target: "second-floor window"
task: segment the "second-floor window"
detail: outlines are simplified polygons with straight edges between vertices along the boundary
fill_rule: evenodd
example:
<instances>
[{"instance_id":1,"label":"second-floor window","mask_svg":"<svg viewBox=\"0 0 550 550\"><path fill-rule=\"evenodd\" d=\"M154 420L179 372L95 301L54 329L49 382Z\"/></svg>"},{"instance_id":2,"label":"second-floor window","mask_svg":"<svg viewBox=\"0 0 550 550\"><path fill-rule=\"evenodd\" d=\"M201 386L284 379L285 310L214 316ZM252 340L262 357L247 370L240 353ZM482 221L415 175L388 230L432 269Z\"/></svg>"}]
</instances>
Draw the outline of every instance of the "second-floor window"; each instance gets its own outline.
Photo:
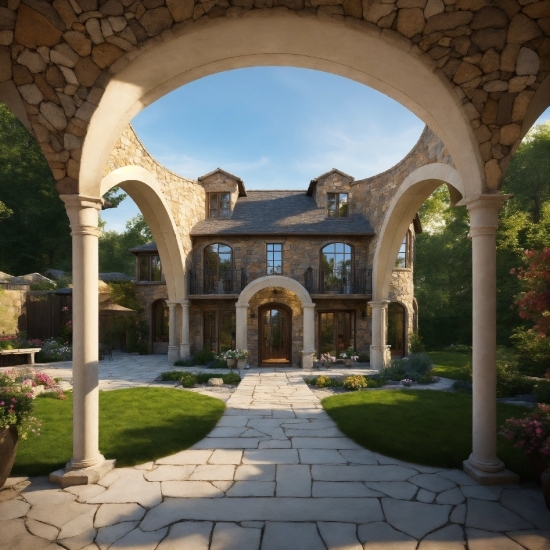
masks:
<instances>
[{"instance_id":1,"label":"second-floor window","mask_svg":"<svg viewBox=\"0 0 550 550\"><path fill-rule=\"evenodd\" d=\"M215 193L208 193L208 218L230 218L230 192L217 192Z\"/></svg>"},{"instance_id":2,"label":"second-floor window","mask_svg":"<svg viewBox=\"0 0 550 550\"><path fill-rule=\"evenodd\" d=\"M160 257L154 254L138 255L138 281L143 282L162 282L162 271Z\"/></svg>"},{"instance_id":3,"label":"second-floor window","mask_svg":"<svg viewBox=\"0 0 550 550\"><path fill-rule=\"evenodd\" d=\"M268 243L266 252L267 256L267 274L270 275L276 274L281 275L283 271L282 244L278 243Z\"/></svg>"},{"instance_id":4,"label":"second-floor window","mask_svg":"<svg viewBox=\"0 0 550 550\"><path fill-rule=\"evenodd\" d=\"M352 247L344 243L333 243L324 247L321 252L322 282L324 290L333 290L339 292L351 292L350 288L352 275Z\"/></svg>"},{"instance_id":5,"label":"second-floor window","mask_svg":"<svg viewBox=\"0 0 550 550\"><path fill-rule=\"evenodd\" d=\"M232 271L233 261L233 253L231 247L220 243L216 243L210 245L205 248L204 259L204 283L206 293L220 293L228 292L232 287L233 269Z\"/></svg>"},{"instance_id":6,"label":"second-floor window","mask_svg":"<svg viewBox=\"0 0 550 550\"><path fill-rule=\"evenodd\" d=\"M408 231L402 242L396 259L395 266L397 268L404 268L409 267L408 256L407 251L408 253L408 238L409 234Z\"/></svg>"},{"instance_id":7,"label":"second-floor window","mask_svg":"<svg viewBox=\"0 0 550 550\"><path fill-rule=\"evenodd\" d=\"M327 193L327 217L348 217L348 193Z\"/></svg>"}]
</instances>

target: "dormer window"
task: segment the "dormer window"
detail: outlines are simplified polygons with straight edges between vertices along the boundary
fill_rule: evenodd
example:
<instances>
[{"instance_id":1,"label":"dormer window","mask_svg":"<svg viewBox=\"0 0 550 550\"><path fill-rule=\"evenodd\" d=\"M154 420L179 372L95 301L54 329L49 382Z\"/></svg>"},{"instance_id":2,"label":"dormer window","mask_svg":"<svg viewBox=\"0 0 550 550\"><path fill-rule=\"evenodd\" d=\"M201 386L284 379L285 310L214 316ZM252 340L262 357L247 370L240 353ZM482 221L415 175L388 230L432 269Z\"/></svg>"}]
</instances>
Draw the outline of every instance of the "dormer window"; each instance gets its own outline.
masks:
<instances>
[{"instance_id":1,"label":"dormer window","mask_svg":"<svg viewBox=\"0 0 550 550\"><path fill-rule=\"evenodd\" d=\"M327 193L327 217L348 217L348 193Z\"/></svg>"},{"instance_id":2,"label":"dormer window","mask_svg":"<svg viewBox=\"0 0 550 550\"><path fill-rule=\"evenodd\" d=\"M229 192L218 192L214 193L208 193L208 218L229 218L231 209L230 194Z\"/></svg>"}]
</instances>

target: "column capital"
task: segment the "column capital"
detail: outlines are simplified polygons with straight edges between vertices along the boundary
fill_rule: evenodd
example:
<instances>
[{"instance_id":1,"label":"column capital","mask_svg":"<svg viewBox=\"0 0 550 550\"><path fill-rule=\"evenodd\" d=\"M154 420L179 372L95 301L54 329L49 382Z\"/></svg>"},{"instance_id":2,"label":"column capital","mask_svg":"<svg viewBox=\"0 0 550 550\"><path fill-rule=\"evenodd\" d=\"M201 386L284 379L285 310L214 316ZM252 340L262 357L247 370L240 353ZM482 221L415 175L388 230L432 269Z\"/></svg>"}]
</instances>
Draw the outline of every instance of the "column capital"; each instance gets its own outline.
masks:
<instances>
[{"instance_id":1,"label":"column capital","mask_svg":"<svg viewBox=\"0 0 550 550\"><path fill-rule=\"evenodd\" d=\"M103 198L91 197L81 195L59 195L65 204L66 211L69 218L71 230L71 235L87 235L99 237L98 220L98 213L103 204Z\"/></svg>"},{"instance_id":2,"label":"column capital","mask_svg":"<svg viewBox=\"0 0 550 550\"><path fill-rule=\"evenodd\" d=\"M183 309L183 307L188 308L190 305L190 301L188 300L182 300L178 302L176 302L180 304Z\"/></svg>"},{"instance_id":3,"label":"column capital","mask_svg":"<svg viewBox=\"0 0 550 550\"><path fill-rule=\"evenodd\" d=\"M94 208L99 211L102 208L104 201L101 197L92 197L84 195L74 194L72 195L60 195L60 199L65 203L67 209L72 208Z\"/></svg>"},{"instance_id":4,"label":"column capital","mask_svg":"<svg viewBox=\"0 0 550 550\"><path fill-rule=\"evenodd\" d=\"M387 307L387 306L390 302L390 300L382 300L378 301L371 301L367 302L371 307L373 309L381 309Z\"/></svg>"},{"instance_id":5,"label":"column capital","mask_svg":"<svg viewBox=\"0 0 550 550\"><path fill-rule=\"evenodd\" d=\"M485 194L472 196L461 200L457 205L464 206L468 209L470 219L470 236L474 237L482 235L496 235L499 220L498 217L500 211L505 202L511 195L499 194Z\"/></svg>"},{"instance_id":6,"label":"column capital","mask_svg":"<svg viewBox=\"0 0 550 550\"><path fill-rule=\"evenodd\" d=\"M236 309L247 309L249 307L249 303L243 304L238 304L238 302L235 306Z\"/></svg>"},{"instance_id":7,"label":"column capital","mask_svg":"<svg viewBox=\"0 0 550 550\"><path fill-rule=\"evenodd\" d=\"M178 305L180 303L178 302L169 300L165 300L165 303L170 307L174 307Z\"/></svg>"},{"instance_id":8,"label":"column capital","mask_svg":"<svg viewBox=\"0 0 550 550\"><path fill-rule=\"evenodd\" d=\"M316 304L312 303L302 303L302 308L307 309L314 309L316 306Z\"/></svg>"},{"instance_id":9,"label":"column capital","mask_svg":"<svg viewBox=\"0 0 550 550\"><path fill-rule=\"evenodd\" d=\"M493 193L495 194L479 194L464 198L455 205L458 206L466 206L469 211L479 208L498 208L499 211L504 204L511 196L510 194Z\"/></svg>"}]
</instances>

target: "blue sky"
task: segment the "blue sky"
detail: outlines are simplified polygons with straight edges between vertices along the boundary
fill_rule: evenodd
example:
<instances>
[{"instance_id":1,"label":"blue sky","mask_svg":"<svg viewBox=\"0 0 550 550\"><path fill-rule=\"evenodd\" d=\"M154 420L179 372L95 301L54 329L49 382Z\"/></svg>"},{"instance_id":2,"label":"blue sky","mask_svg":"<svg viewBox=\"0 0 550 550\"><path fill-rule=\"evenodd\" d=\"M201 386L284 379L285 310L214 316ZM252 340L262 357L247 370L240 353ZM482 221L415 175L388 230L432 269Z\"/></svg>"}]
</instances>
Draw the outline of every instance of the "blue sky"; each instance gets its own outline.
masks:
<instances>
[{"instance_id":1,"label":"blue sky","mask_svg":"<svg viewBox=\"0 0 550 550\"><path fill-rule=\"evenodd\" d=\"M136 116L132 123L144 146L162 164L176 173L193 179L220 167L242 178L247 189L306 189L311 179L335 167L359 179L371 176L390 168L405 156L415 144L424 126L423 122L401 105L381 93L348 79L317 71L284 67L261 67L229 71L204 78L182 87L154 103ZM106 228L123 232L126 221L137 214L138 208L128 197L116 209L103 211L101 216L107 223Z\"/></svg>"}]
</instances>

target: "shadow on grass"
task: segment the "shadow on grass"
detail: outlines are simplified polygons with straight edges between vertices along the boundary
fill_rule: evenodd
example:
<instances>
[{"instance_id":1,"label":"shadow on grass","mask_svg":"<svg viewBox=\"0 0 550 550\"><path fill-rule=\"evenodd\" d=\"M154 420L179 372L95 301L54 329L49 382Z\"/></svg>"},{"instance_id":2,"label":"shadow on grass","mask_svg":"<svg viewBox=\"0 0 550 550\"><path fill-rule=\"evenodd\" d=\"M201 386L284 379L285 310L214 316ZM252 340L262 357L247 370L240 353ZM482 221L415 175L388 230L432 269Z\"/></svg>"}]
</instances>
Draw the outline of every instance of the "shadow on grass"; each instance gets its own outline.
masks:
<instances>
[{"instance_id":1,"label":"shadow on grass","mask_svg":"<svg viewBox=\"0 0 550 550\"><path fill-rule=\"evenodd\" d=\"M367 449L409 462L431 466L462 469L462 462L471 454L472 438L472 398L468 395L428 390L372 390L327 397L321 403L343 433ZM525 456L499 435L497 452L508 468L517 473L524 479L532 479ZM497 404L497 427L501 426L506 418L522 416L527 409L511 405Z\"/></svg>"},{"instance_id":2,"label":"shadow on grass","mask_svg":"<svg viewBox=\"0 0 550 550\"><path fill-rule=\"evenodd\" d=\"M225 410L223 401L199 394L167 388L133 388L100 393L100 425L99 448L106 458L116 458L118 467L130 466L154 460L188 448L203 438L212 430ZM40 398L36 400L35 416L42 421L42 435L20 442L14 467L11 475L43 476L65 465L72 457L72 394L68 393L66 401Z\"/></svg>"}]
</instances>

